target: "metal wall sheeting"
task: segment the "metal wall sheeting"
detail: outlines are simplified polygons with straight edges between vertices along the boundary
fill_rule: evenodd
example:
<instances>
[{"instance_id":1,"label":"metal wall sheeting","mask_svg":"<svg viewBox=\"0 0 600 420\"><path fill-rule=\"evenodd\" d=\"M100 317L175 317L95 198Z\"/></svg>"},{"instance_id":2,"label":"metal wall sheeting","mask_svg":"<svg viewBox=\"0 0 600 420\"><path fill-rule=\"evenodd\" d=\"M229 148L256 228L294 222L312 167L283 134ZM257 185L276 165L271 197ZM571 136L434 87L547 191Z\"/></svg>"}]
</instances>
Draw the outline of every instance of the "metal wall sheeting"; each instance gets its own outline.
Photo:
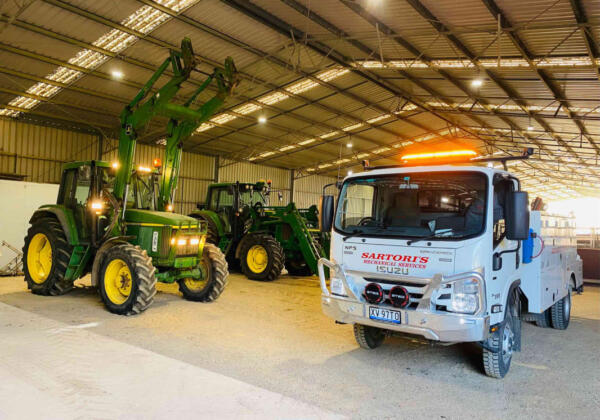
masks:
<instances>
[{"instance_id":1,"label":"metal wall sheeting","mask_svg":"<svg viewBox=\"0 0 600 420\"><path fill-rule=\"evenodd\" d=\"M97 158L98 148L98 136L31 124L0 118L0 173L26 175L25 181L45 183L59 183L63 163L76 160L89 160ZM181 174L175 201L175 210L186 215L196 208L196 203L204 203L208 186L214 181L216 159L211 156L183 152ZM290 200L291 170L221 159L218 180L222 182L255 182L261 180L272 180L273 193L271 197L271 204L278 205L287 204ZM294 200L299 208L303 208L318 203L322 188L326 184L334 182L335 178L315 175L298 179L294 181ZM153 159L157 157L164 159L164 147L139 144L136 147L135 164L151 167ZM104 138L102 159L109 161L116 159L118 141ZM282 192L282 200L279 202L278 192Z\"/></svg>"},{"instance_id":2,"label":"metal wall sheeting","mask_svg":"<svg viewBox=\"0 0 600 420\"><path fill-rule=\"evenodd\" d=\"M70 161L93 159L97 156L98 137L93 135L29 124L2 118L0 122L0 172L10 174L25 175L25 181L43 183L59 183L63 163Z\"/></svg>"},{"instance_id":3,"label":"metal wall sheeting","mask_svg":"<svg viewBox=\"0 0 600 420\"><path fill-rule=\"evenodd\" d=\"M337 178L317 175L300 178L295 181L294 194L296 205L300 208L305 208L318 203L324 186L331 183L335 182ZM329 187L326 192L330 194L336 194L338 190L334 187Z\"/></svg>"}]
</instances>

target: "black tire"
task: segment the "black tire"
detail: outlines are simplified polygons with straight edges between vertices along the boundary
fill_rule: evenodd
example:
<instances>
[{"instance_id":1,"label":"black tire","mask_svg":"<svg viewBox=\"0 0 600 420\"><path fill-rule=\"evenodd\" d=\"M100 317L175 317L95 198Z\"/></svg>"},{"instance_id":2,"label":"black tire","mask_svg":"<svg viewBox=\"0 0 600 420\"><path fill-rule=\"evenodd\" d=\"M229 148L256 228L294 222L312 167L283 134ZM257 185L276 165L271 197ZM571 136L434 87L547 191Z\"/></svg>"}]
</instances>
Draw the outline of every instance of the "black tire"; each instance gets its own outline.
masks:
<instances>
[{"instance_id":1,"label":"black tire","mask_svg":"<svg viewBox=\"0 0 600 420\"><path fill-rule=\"evenodd\" d=\"M38 218L33 221L24 240L23 255L23 269L27 286L34 294L51 296L61 295L70 291L73 287L73 281L67 280L65 275L72 253L72 248L67 241L66 236L59 222L53 218ZM29 267L29 261L34 262L34 257L28 253L34 252L33 248L29 249L32 241L38 234L44 235L46 239L41 236L43 243L49 245L51 252L51 266L46 274L38 259L39 268L36 275L33 271L34 267ZM40 240L36 238L36 243Z\"/></svg>"},{"instance_id":2,"label":"black tire","mask_svg":"<svg viewBox=\"0 0 600 420\"><path fill-rule=\"evenodd\" d=\"M198 302L210 302L214 301L221 295L227 284L229 275L227 263L225 257L221 251L216 245L207 243L204 247L202 258L202 263L208 272L208 277L207 281L203 287L196 289L188 285L185 280L178 281L179 288L185 299Z\"/></svg>"},{"instance_id":3,"label":"black tire","mask_svg":"<svg viewBox=\"0 0 600 420\"><path fill-rule=\"evenodd\" d=\"M354 335L357 342L361 348L368 349L374 349L381 346L385 339L385 331L379 328L368 326L360 324L354 324Z\"/></svg>"},{"instance_id":4,"label":"black tire","mask_svg":"<svg viewBox=\"0 0 600 420\"><path fill-rule=\"evenodd\" d=\"M552 324L550 309L546 310L540 314L536 314L535 322L538 327L545 328L550 328Z\"/></svg>"},{"instance_id":5,"label":"black tire","mask_svg":"<svg viewBox=\"0 0 600 420\"><path fill-rule=\"evenodd\" d=\"M146 251L137 246L127 243L120 243L112 247L103 255L103 259L99 274L99 290L103 301L106 307L110 312L121 315L131 315L138 314L144 311L152 304L156 291L155 268L152 264L152 258L148 256ZM131 288L127 295L121 295L122 301L115 299L114 284L117 280L111 277L107 270L112 262L116 264L124 263L129 271L130 278L121 277L121 281L126 283Z\"/></svg>"},{"instance_id":6,"label":"black tire","mask_svg":"<svg viewBox=\"0 0 600 420\"><path fill-rule=\"evenodd\" d=\"M207 230L206 243L209 243L217 245L219 244L219 239L218 230L216 225L213 220L205 216L201 215L191 214L190 216L195 218L199 220L205 221L207 224Z\"/></svg>"},{"instance_id":7,"label":"black tire","mask_svg":"<svg viewBox=\"0 0 600 420\"><path fill-rule=\"evenodd\" d=\"M509 370L512 358L513 350L513 344L515 327L514 323L519 319L513 316L511 308L506 308L504 321L500 327L487 342L489 348L483 348L483 360L484 370L487 376L500 379L504 377Z\"/></svg>"},{"instance_id":8,"label":"black tire","mask_svg":"<svg viewBox=\"0 0 600 420\"><path fill-rule=\"evenodd\" d=\"M552 326L554 329L563 330L567 329L570 321L571 303L571 287L569 287L568 294L560 300L556 302L550 307L550 311L552 323Z\"/></svg>"},{"instance_id":9,"label":"black tire","mask_svg":"<svg viewBox=\"0 0 600 420\"><path fill-rule=\"evenodd\" d=\"M245 276L252 280L265 281L273 281L279 277L283 269L285 261L284 251L280 244L271 236L267 234L249 234L243 241L240 251L240 257L241 269ZM253 250L263 248L266 253L266 262L260 265L265 267L258 272L257 267L251 268L248 262L253 259L249 255Z\"/></svg>"},{"instance_id":10,"label":"black tire","mask_svg":"<svg viewBox=\"0 0 600 420\"><path fill-rule=\"evenodd\" d=\"M286 268L289 274L293 276L297 276L301 277L314 275L306 262L298 259L293 260L286 263Z\"/></svg>"}]
</instances>

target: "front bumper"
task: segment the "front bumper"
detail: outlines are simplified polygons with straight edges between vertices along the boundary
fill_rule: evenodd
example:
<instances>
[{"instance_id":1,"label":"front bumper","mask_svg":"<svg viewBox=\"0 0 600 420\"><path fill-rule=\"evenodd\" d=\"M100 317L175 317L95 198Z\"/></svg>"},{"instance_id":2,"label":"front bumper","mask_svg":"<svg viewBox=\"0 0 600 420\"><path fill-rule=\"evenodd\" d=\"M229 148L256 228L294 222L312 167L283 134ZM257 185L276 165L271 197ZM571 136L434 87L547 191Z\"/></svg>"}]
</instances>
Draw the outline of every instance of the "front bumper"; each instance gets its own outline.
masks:
<instances>
[{"instance_id":1,"label":"front bumper","mask_svg":"<svg viewBox=\"0 0 600 420\"><path fill-rule=\"evenodd\" d=\"M466 315L432 311L420 305L414 310L405 310L391 307L387 308L401 312L401 325L373 320L369 318L368 306L379 306L360 301L353 296L343 297L331 294L327 287L324 274L324 265L332 269L337 267L328 260L321 258L318 265L320 281L322 292L321 302L324 313L339 322L343 323L367 325L403 333L418 335L430 340L442 342L473 342L485 340L489 336L490 322L489 316L483 315ZM343 280L344 285L347 291L351 290L347 283Z\"/></svg>"}]
</instances>

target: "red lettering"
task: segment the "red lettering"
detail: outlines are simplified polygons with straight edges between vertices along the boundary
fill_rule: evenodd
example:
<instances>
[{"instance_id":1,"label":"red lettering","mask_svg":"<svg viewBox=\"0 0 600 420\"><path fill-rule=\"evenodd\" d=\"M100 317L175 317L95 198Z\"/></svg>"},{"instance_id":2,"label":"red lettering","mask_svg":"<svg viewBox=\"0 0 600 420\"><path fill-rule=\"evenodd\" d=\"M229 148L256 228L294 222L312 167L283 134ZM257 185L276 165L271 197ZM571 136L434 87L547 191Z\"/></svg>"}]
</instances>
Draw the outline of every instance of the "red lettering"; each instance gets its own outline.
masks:
<instances>
[{"instance_id":1,"label":"red lettering","mask_svg":"<svg viewBox=\"0 0 600 420\"><path fill-rule=\"evenodd\" d=\"M394 254L393 259L395 261L401 261L402 259L402 255L397 255L399 254L395 255Z\"/></svg>"},{"instance_id":2,"label":"red lettering","mask_svg":"<svg viewBox=\"0 0 600 420\"><path fill-rule=\"evenodd\" d=\"M430 257L420 257L420 263L425 264L428 262L429 258Z\"/></svg>"},{"instance_id":3,"label":"red lettering","mask_svg":"<svg viewBox=\"0 0 600 420\"><path fill-rule=\"evenodd\" d=\"M385 254L377 254L376 260L377 259L383 259L385 258Z\"/></svg>"},{"instance_id":4,"label":"red lettering","mask_svg":"<svg viewBox=\"0 0 600 420\"><path fill-rule=\"evenodd\" d=\"M410 262L411 256L404 256L402 260L404 262Z\"/></svg>"},{"instance_id":5,"label":"red lettering","mask_svg":"<svg viewBox=\"0 0 600 420\"><path fill-rule=\"evenodd\" d=\"M364 259L368 258L369 256L369 254L365 252L363 252L361 257Z\"/></svg>"}]
</instances>

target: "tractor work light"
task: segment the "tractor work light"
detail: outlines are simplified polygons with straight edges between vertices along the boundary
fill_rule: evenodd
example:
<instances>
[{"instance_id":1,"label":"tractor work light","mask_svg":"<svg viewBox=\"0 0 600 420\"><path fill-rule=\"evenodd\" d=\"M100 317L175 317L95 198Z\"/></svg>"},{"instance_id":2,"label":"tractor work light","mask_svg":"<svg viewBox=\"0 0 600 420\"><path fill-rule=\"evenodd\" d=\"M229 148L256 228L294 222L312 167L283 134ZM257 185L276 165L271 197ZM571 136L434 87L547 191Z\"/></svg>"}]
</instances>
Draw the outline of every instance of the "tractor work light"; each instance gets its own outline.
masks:
<instances>
[{"instance_id":1,"label":"tractor work light","mask_svg":"<svg viewBox=\"0 0 600 420\"><path fill-rule=\"evenodd\" d=\"M112 161L111 167L114 169L118 169L119 167L120 166L118 161L114 161L113 163Z\"/></svg>"},{"instance_id":2,"label":"tractor work light","mask_svg":"<svg viewBox=\"0 0 600 420\"><path fill-rule=\"evenodd\" d=\"M185 246L187 244L187 240L185 238L181 238L177 240L177 245L180 246Z\"/></svg>"},{"instance_id":3,"label":"tractor work light","mask_svg":"<svg viewBox=\"0 0 600 420\"><path fill-rule=\"evenodd\" d=\"M91 210L95 212L97 215L100 214L104 206L101 200L95 200L91 202L90 206Z\"/></svg>"},{"instance_id":4,"label":"tractor work light","mask_svg":"<svg viewBox=\"0 0 600 420\"><path fill-rule=\"evenodd\" d=\"M200 239L196 237L194 237L190 239L190 245L198 245L200 243Z\"/></svg>"},{"instance_id":5,"label":"tractor work light","mask_svg":"<svg viewBox=\"0 0 600 420\"><path fill-rule=\"evenodd\" d=\"M150 168L143 166L138 166L138 169L136 169L140 172L146 173L150 173L151 172L151 168Z\"/></svg>"},{"instance_id":6,"label":"tractor work light","mask_svg":"<svg viewBox=\"0 0 600 420\"><path fill-rule=\"evenodd\" d=\"M160 168L162 166L162 162L160 158L154 158L153 161L153 167L156 168Z\"/></svg>"},{"instance_id":7,"label":"tractor work light","mask_svg":"<svg viewBox=\"0 0 600 420\"><path fill-rule=\"evenodd\" d=\"M173 212L174 208L172 204L167 204L166 207L166 211L169 212Z\"/></svg>"}]
</instances>

